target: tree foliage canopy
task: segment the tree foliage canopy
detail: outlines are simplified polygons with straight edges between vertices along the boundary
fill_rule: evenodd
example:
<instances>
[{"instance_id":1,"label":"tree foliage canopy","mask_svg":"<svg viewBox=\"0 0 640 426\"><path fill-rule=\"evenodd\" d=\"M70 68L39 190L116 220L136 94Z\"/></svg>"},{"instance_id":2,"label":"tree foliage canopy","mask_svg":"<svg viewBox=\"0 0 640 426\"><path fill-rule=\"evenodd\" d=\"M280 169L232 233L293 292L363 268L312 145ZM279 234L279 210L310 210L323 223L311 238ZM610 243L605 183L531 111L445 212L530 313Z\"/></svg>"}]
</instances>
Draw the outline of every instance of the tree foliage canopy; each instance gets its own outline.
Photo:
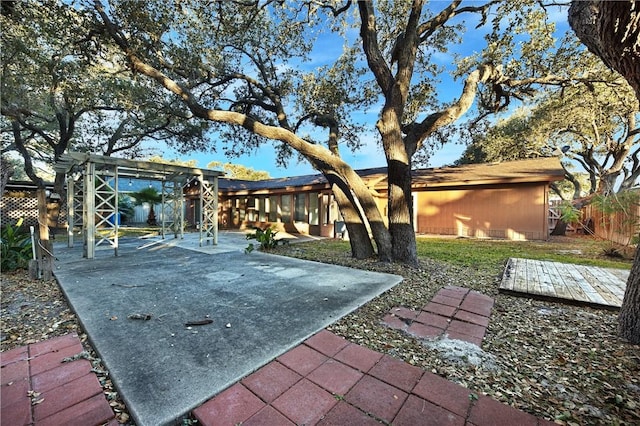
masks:
<instances>
[{"instance_id":1,"label":"tree foliage canopy","mask_svg":"<svg viewBox=\"0 0 640 426\"><path fill-rule=\"evenodd\" d=\"M638 103L632 90L622 77L614 75L604 81L593 81L587 86L567 86L545 92L531 106L523 107L484 131L476 133L458 163L468 163L506 161L524 158L551 156L561 156L567 177L575 185L574 198L597 192L607 194L613 191L623 191L635 185L640 174L640 147L637 142L639 130L637 122L639 115ZM595 70L600 69L603 76L611 74L602 64L596 63L590 66ZM585 173L589 176L588 186L582 187L578 173ZM594 61L594 56L584 51L585 60Z\"/></svg>"},{"instance_id":2,"label":"tree foliage canopy","mask_svg":"<svg viewBox=\"0 0 640 426\"><path fill-rule=\"evenodd\" d=\"M135 78L116 63L113 49L100 48L89 38L94 30L92 17L87 11L70 4L49 0L42 2L31 1L11 2L13 7L3 7L1 16L2 36L2 100L1 107L2 153L17 152L23 158L26 174L36 183L42 184L42 176L37 172L34 162L54 163L68 148L108 155L118 154L134 157L142 155L140 143L145 139L166 140L183 140L195 144L202 144L206 123L185 121L184 105L143 80ZM59 186L62 176L57 176Z\"/></svg>"},{"instance_id":3,"label":"tree foliage canopy","mask_svg":"<svg viewBox=\"0 0 640 426\"><path fill-rule=\"evenodd\" d=\"M266 171L256 170L252 168L237 164L227 163L216 161L208 163L207 168L216 169L222 169L225 173L225 177L236 179L254 181L270 179L270 174Z\"/></svg>"}]
</instances>

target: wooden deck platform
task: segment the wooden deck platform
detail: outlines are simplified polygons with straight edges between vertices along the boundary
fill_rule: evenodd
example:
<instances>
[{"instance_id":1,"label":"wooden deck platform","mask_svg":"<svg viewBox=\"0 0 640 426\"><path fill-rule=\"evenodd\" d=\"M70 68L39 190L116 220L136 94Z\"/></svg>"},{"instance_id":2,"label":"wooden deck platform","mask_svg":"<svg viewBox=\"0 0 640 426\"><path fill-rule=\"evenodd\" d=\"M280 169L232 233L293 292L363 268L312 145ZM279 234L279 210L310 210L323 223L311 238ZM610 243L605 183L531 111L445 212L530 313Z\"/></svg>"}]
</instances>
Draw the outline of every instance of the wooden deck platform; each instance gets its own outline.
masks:
<instances>
[{"instance_id":1,"label":"wooden deck platform","mask_svg":"<svg viewBox=\"0 0 640 426\"><path fill-rule=\"evenodd\" d=\"M510 258L505 269L499 291L507 292L519 295L528 294L534 297L555 299L572 303L612 309L620 308L623 298L627 281L630 271L621 269L612 269L589 266L566 264L555 262L534 260L518 258Z\"/></svg>"}]
</instances>

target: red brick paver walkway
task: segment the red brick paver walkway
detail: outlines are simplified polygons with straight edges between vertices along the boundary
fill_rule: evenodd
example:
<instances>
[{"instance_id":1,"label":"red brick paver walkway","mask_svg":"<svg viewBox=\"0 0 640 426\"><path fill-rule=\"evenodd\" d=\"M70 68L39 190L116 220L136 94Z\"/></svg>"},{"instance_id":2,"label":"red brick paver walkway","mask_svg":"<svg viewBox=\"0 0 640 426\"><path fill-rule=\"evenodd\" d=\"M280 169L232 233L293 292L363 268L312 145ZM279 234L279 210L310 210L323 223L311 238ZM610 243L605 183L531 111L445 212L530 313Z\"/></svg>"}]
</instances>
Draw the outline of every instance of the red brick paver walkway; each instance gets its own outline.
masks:
<instances>
[{"instance_id":1,"label":"red brick paver walkway","mask_svg":"<svg viewBox=\"0 0 640 426\"><path fill-rule=\"evenodd\" d=\"M84 359L62 363L63 358L75 356L84 350L77 335L70 334L64 336L0 353L1 409L1 425L14 426L32 425L45 426L71 425L86 426L109 424L117 425L113 412L106 399L96 376L91 370L91 363Z\"/></svg>"},{"instance_id":2,"label":"red brick paver walkway","mask_svg":"<svg viewBox=\"0 0 640 426\"><path fill-rule=\"evenodd\" d=\"M482 395L474 394L468 389L422 369L350 342L325 329L229 388L193 411L193 415L205 426L247 425L377 425L391 422L394 426L411 425L458 425L462 426L505 425L533 426L551 423Z\"/></svg>"},{"instance_id":3,"label":"red brick paver walkway","mask_svg":"<svg viewBox=\"0 0 640 426\"><path fill-rule=\"evenodd\" d=\"M409 364L350 342L328 331L323 330L193 410L192 414L203 426L248 425L272 426L297 425L376 425L383 423L397 425L458 425L462 426L507 425L532 426L554 424L499 402ZM85 359L63 363L61 359L81 353L83 349L77 336L73 334L0 353L2 393L1 425L101 425L116 426L117 422L89 362ZM467 291L451 314L453 319L461 319L461 311L487 316L493 302ZM442 302L451 302L437 296L449 296L439 293L426 307L442 309L434 304L452 307ZM425 313L441 315L424 308L415 318ZM437 319L424 325L435 326Z\"/></svg>"},{"instance_id":4,"label":"red brick paver walkway","mask_svg":"<svg viewBox=\"0 0 640 426\"><path fill-rule=\"evenodd\" d=\"M418 311L402 307L393 308L383 319L383 323L389 327L405 331L419 338L435 338L445 335L452 339L463 340L480 346L485 335L494 301L492 298L481 293L457 286L448 286L438 291L428 304Z\"/></svg>"}]
</instances>

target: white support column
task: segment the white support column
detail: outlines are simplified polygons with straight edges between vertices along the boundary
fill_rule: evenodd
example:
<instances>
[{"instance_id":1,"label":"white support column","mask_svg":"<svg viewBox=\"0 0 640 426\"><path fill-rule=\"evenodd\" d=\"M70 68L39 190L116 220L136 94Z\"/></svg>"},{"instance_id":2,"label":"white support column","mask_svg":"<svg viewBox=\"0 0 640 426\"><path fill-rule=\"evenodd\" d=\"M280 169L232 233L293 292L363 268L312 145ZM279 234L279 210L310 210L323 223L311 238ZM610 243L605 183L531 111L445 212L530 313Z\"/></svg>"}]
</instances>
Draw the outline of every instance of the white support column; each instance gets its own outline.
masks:
<instances>
[{"instance_id":1,"label":"white support column","mask_svg":"<svg viewBox=\"0 0 640 426\"><path fill-rule=\"evenodd\" d=\"M199 174L198 180L200 191L198 200L199 206L199 218L198 216L199 224L199 246L202 247L204 239L203 235L205 226L204 221L205 216L204 211L204 203L203 199L204 195L204 184L203 177Z\"/></svg>"},{"instance_id":2,"label":"white support column","mask_svg":"<svg viewBox=\"0 0 640 426\"><path fill-rule=\"evenodd\" d=\"M213 242L216 246L218 243L218 229L219 223L218 225L219 213L219 195L218 176L214 176L213 189L214 205L213 224L214 240Z\"/></svg>"},{"instance_id":3,"label":"white support column","mask_svg":"<svg viewBox=\"0 0 640 426\"><path fill-rule=\"evenodd\" d=\"M179 224L179 233L180 239L184 239L184 198L183 189L185 183L181 181L176 181L175 183L174 192L175 196L174 201L174 211L175 217ZM176 236L177 239L177 233Z\"/></svg>"},{"instance_id":4,"label":"white support column","mask_svg":"<svg viewBox=\"0 0 640 426\"><path fill-rule=\"evenodd\" d=\"M112 169L107 168L95 173L95 193L94 218L97 220L94 231L100 230L100 233L95 232L95 247L107 242L114 250L114 255L117 255L118 240L117 235L118 230L117 219L117 166Z\"/></svg>"},{"instance_id":5,"label":"white support column","mask_svg":"<svg viewBox=\"0 0 640 426\"><path fill-rule=\"evenodd\" d=\"M167 214L166 199L167 183L164 179L161 182L161 209L160 213L162 217L161 218L161 238L164 239L166 238L166 220Z\"/></svg>"},{"instance_id":6,"label":"white support column","mask_svg":"<svg viewBox=\"0 0 640 426\"><path fill-rule=\"evenodd\" d=\"M114 166L114 185L113 189L114 193L114 198L113 202L114 210L114 235L113 239L114 255L118 257L119 239L119 233L120 219L118 200L119 202L119 192L118 194L119 181L118 166Z\"/></svg>"},{"instance_id":7,"label":"white support column","mask_svg":"<svg viewBox=\"0 0 640 426\"><path fill-rule=\"evenodd\" d=\"M70 173L67 177L67 238L68 244L66 245L70 248L74 248L74 236L73 232L75 215L74 202L74 191L75 193L74 183L75 183L71 174Z\"/></svg>"},{"instance_id":8,"label":"white support column","mask_svg":"<svg viewBox=\"0 0 640 426\"><path fill-rule=\"evenodd\" d=\"M177 179L169 181L162 181L162 238L164 239L169 231L173 231L174 238L178 238L180 234L180 238L184 238L183 232L184 226L182 183Z\"/></svg>"},{"instance_id":9,"label":"white support column","mask_svg":"<svg viewBox=\"0 0 640 426\"><path fill-rule=\"evenodd\" d=\"M83 236L84 240L83 245L84 257L92 260L95 256L95 235L96 231L95 216L95 164L91 162L87 162L85 168L83 195L84 193L83 212Z\"/></svg>"}]
</instances>

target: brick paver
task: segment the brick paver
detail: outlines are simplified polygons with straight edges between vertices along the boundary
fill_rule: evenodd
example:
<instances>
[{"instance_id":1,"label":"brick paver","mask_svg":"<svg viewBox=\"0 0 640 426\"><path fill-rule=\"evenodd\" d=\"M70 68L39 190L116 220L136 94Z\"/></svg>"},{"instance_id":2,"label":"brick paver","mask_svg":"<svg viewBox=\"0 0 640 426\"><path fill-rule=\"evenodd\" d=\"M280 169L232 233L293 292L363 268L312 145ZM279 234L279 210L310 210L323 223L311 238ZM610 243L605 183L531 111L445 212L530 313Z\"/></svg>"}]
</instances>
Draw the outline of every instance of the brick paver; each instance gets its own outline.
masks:
<instances>
[{"instance_id":1,"label":"brick paver","mask_svg":"<svg viewBox=\"0 0 640 426\"><path fill-rule=\"evenodd\" d=\"M285 391L291 387L303 377L276 361L268 364L259 370L242 380L242 384L263 400L269 403L279 396Z\"/></svg>"},{"instance_id":2,"label":"brick paver","mask_svg":"<svg viewBox=\"0 0 640 426\"><path fill-rule=\"evenodd\" d=\"M481 346L489 321L490 314L494 301L491 297L462 287L448 286L439 290L429 303L428 302L416 316L416 311L403 307L395 307L384 317L382 322L389 327L406 332L418 338L425 339L434 339L445 335L452 339L463 340Z\"/></svg>"},{"instance_id":3,"label":"brick paver","mask_svg":"<svg viewBox=\"0 0 640 426\"><path fill-rule=\"evenodd\" d=\"M342 425L369 426L384 422L399 426L422 424L461 426L517 425L546 426L552 423L506 405L415 366L350 342L328 331L324 330L230 387L192 411L192 415L204 426L247 425L273 426L310 425ZM117 426L117 421L87 360L62 363L62 357L79 348L77 336L73 335L44 342L34 347L19 348L0 354L2 377L2 425L98 425ZM484 327L467 314L482 315L493 302L485 297L474 297L470 303L477 311L456 315L474 292L459 288L445 288L448 297L461 299L460 307L446 323L473 334ZM436 313L426 311L394 310L414 317L408 321L412 326L419 325L420 314L425 321ZM31 363L38 366L39 374L32 375ZM33 400L28 391L41 392ZM437 317L433 323L444 324Z\"/></svg>"},{"instance_id":4,"label":"brick paver","mask_svg":"<svg viewBox=\"0 0 640 426\"><path fill-rule=\"evenodd\" d=\"M91 364L86 360L63 362L64 358L73 356L83 351L82 345L75 333L14 349L0 353L0 359L2 383L1 392L2 403L0 424L21 426L26 425L42 426L51 425L116 425L114 414L105 396L96 376L91 370Z\"/></svg>"},{"instance_id":5,"label":"brick paver","mask_svg":"<svg viewBox=\"0 0 640 426\"><path fill-rule=\"evenodd\" d=\"M315 335L276 360L272 361L194 410L193 414L203 426L233 426L238 424L267 426L308 425L336 426L340 425L369 426L386 422L395 426L436 425L466 426L525 425L547 426L549 422L499 402L432 373L394 358L348 342L324 329L319 335ZM335 355L324 355L318 351L335 352ZM273 390L267 390L270 379L274 385ZM311 361L303 361L304 356L309 356Z\"/></svg>"},{"instance_id":6,"label":"brick paver","mask_svg":"<svg viewBox=\"0 0 640 426\"><path fill-rule=\"evenodd\" d=\"M306 379L303 379L296 384L273 402L272 406L283 414L297 425L309 425L317 423L338 401L331 393L317 385Z\"/></svg>"}]
</instances>

